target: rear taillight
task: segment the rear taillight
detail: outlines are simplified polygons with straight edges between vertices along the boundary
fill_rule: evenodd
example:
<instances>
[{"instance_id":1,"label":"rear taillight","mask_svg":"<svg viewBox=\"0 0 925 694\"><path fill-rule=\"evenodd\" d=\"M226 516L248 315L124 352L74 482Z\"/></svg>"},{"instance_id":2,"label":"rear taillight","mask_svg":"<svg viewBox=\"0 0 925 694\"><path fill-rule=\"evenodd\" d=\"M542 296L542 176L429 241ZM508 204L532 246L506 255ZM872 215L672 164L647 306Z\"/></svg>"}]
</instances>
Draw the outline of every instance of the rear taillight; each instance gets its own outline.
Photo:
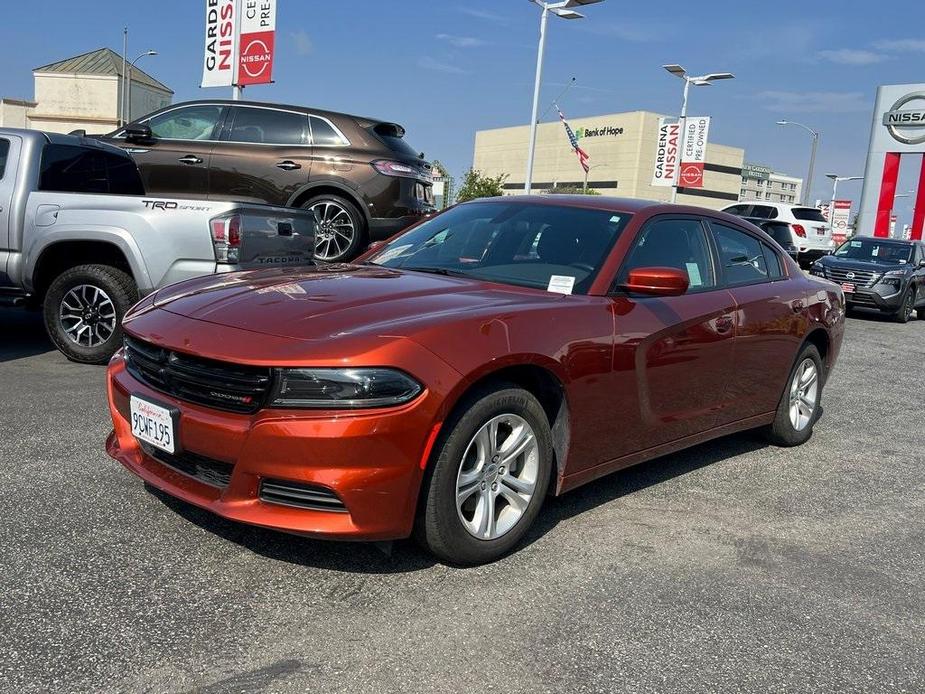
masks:
<instances>
[{"instance_id":1,"label":"rear taillight","mask_svg":"<svg viewBox=\"0 0 925 694\"><path fill-rule=\"evenodd\" d=\"M392 176L412 178L423 178L427 176L418 168L410 165L395 161L385 160L377 160L370 164L381 174Z\"/></svg>"},{"instance_id":2,"label":"rear taillight","mask_svg":"<svg viewBox=\"0 0 925 694\"><path fill-rule=\"evenodd\" d=\"M239 254L241 242L241 215L233 215L215 218L210 221L211 235L217 263L234 264L239 263Z\"/></svg>"},{"instance_id":3,"label":"rear taillight","mask_svg":"<svg viewBox=\"0 0 925 694\"><path fill-rule=\"evenodd\" d=\"M797 224L792 224L791 226L794 232L797 236L802 238L806 238L807 236L805 228L801 225Z\"/></svg>"}]
</instances>

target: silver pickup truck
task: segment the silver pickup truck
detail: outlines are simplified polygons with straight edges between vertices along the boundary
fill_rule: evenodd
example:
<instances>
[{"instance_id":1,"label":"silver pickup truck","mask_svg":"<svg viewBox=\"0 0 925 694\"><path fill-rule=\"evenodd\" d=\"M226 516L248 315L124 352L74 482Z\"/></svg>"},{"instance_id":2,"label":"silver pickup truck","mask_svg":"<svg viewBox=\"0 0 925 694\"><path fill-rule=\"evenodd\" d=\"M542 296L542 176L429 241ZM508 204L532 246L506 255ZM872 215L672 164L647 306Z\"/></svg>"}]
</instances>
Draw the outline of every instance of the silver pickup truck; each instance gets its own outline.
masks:
<instances>
[{"instance_id":1,"label":"silver pickup truck","mask_svg":"<svg viewBox=\"0 0 925 694\"><path fill-rule=\"evenodd\" d=\"M136 165L124 151L93 139L0 127L0 304L41 307L49 337L69 359L87 363L105 363L121 343L121 320L127 309L143 296L167 284L200 275L278 265L307 264L313 260L315 220L311 212L255 204L208 200L172 199L146 195Z\"/></svg>"}]
</instances>

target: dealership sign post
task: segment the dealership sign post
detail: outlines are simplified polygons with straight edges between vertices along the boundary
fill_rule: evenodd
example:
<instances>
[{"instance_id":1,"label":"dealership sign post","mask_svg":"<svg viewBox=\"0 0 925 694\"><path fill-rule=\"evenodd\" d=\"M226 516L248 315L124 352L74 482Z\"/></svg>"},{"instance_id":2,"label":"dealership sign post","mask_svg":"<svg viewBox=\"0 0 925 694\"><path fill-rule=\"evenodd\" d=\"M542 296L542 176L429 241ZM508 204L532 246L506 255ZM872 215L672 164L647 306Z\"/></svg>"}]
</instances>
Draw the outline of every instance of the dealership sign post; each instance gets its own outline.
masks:
<instances>
[{"instance_id":1,"label":"dealership sign post","mask_svg":"<svg viewBox=\"0 0 925 694\"><path fill-rule=\"evenodd\" d=\"M205 36L202 87L234 87L234 98L239 98L241 87L272 82L272 72L275 37L276 11L276 0L206 0Z\"/></svg>"},{"instance_id":2,"label":"dealership sign post","mask_svg":"<svg viewBox=\"0 0 925 694\"><path fill-rule=\"evenodd\" d=\"M925 226L925 144L925 84L884 85L878 88L862 195L858 234L885 237L891 235L892 213L894 206L901 158L910 154L922 159L911 230L912 239L922 239Z\"/></svg>"},{"instance_id":3,"label":"dealership sign post","mask_svg":"<svg viewBox=\"0 0 925 694\"><path fill-rule=\"evenodd\" d=\"M677 118L664 117L659 120L655 166L652 182L653 186L671 187L675 183L679 161L679 151L680 125Z\"/></svg>"}]
</instances>

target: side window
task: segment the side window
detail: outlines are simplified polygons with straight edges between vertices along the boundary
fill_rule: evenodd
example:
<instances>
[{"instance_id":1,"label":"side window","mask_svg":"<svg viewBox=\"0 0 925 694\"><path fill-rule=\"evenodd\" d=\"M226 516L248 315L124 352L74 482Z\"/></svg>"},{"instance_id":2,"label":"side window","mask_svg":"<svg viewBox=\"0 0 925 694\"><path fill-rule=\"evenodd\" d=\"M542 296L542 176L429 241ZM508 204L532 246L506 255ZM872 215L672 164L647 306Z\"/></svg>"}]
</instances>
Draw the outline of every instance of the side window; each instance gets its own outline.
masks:
<instances>
[{"instance_id":1,"label":"side window","mask_svg":"<svg viewBox=\"0 0 925 694\"><path fill-rule=\"evenodd\" d=\"M328 122L318 117L311 116L312 143L316 145L342 145L347 143Z\"/></svg>"},{"instance_id":2,"label":"side window","mask_svg":"<svg viewBox=\"0 0 925 694\"><path fill-rule=\"evenodd\" d=\"M10 146L9 140L4 139L0 139L0 179L2 179L4 175Z\"/></svg>"},{"instance_id":3,"label":"side window","mask_svg":"<svg viewBox=\"0 0 925 694\"><path fill-rule=\"evenodd\" d=\"M753 209L752 216L764 219L775 219L777 216L777 210L772 207L764 205L755 205Z\"/></svg>"},{"instance_id":4,"label":"side window","mask_svg":"<svg viewBox=\"0 0 925 694\"><path fill-rule=\"evenodd\" d=\"M743 231L718 223L711 222L725 280L727 285L737 285L748 284L768 280L769 276L767 264L761 242Z\"/></svg>"},{"instance_id":5,"label":"side window","mask_svg":"<svg viewBox=\"0 0 925 694\"><path fill-rule=\"evenodd\" d=\"M222 107L218 105L195 105L168 112L151 118L148 123L155 138L183 140L212 140L222 113Z\"/></svg>"},{"instance_id":6,"label":"side window","mask_svg":"<svg viewBox=\"0 0 925 694\"><path fill-rule=\"evenodd\" d=\"M737 205L729 207L725 211L729 214L740 216L747 216L745 213L749 206L747 205Z\"/></svg>"},{"instance_id":7,"label":"side window","mask_svg":"<svg viewBox=\"0 0 925 694\"><path fill-rule=\"evenodd\" d=\"M43 147L39 186L39 190L77 193L143 195L144 191L136 166L130 158L89 147L82 147L70 145L48 144Z\"/></svg>"},{"instance_id":8,"label":"side window","mask_svg":"<svg viewBox=\"0 0 925 694\"><path fill-rule=\"evenodd\" d=\"M625 282L631 269L647 267L669 267L685 271L689 279L689 293L716 287L716 276L705 231L701 222L696 219L656 219L645 226L638 236L621 273L619 282Z\"/></svg>"},{"instance_id":9,"label":"side window","mask_svg":"<svg viewBox=\"0 0 925 694\"><path fill-rule=\"evenodd\" d=\"M765 261L768 272L768 277L773 280L782 278L784 275L779 254L766 244L762 244L762 249L764 253Z\"/></svg>"},{"instance_id":10,"label":"side window","mask_svg":"<svg viewBox=\"0 0 925 694\"><path fill-rule=\"evenodd\" d=\"M229 139L236 142L284 145L298 145L305 144L307 140L307 117L296 113L266 109L234 107L234 120Z\"/></svg>"}]
</instances>

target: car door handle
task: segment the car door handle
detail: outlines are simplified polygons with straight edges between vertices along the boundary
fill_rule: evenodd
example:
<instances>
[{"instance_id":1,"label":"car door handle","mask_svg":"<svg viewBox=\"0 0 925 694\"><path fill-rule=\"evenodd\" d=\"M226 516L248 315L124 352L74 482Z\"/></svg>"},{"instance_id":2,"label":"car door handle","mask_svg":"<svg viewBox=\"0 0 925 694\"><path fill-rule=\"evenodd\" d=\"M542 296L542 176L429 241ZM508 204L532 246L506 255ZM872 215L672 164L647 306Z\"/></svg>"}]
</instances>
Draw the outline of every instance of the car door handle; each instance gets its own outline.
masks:
<instances>
[{"instance_id":1,"label":"car door handle","mask_svg":"<svg viewBox=\"0 0 925 694\"><path fill-rule=\"evenodd\" d=\"M804 308L804 302L800 300L795 300L797 301L792 302L791 307L794 313L800 313Z\"/></svg>"},{"instance_id":2,"label":"car door handle","mask_svg":"<svg viewBox=\"0 0 925 694\"><path fill-rule=\"evenodd\" d=\"M299 169L301 168L301 165L297 163L290 160L284 160L276 164L277 168L289 171Z\"/></svg>"},{"instance_id":3,"label":"car door handle","mask_svg":"<svg viewBox=\"0 0 925 694\"><path fill-rule=\"evenodd\" d=\"M203 163L203 159L193 155L188 155L179 159L178 161L185 164L190 165L195 165Z\"/></svg>"}]
</instances>

